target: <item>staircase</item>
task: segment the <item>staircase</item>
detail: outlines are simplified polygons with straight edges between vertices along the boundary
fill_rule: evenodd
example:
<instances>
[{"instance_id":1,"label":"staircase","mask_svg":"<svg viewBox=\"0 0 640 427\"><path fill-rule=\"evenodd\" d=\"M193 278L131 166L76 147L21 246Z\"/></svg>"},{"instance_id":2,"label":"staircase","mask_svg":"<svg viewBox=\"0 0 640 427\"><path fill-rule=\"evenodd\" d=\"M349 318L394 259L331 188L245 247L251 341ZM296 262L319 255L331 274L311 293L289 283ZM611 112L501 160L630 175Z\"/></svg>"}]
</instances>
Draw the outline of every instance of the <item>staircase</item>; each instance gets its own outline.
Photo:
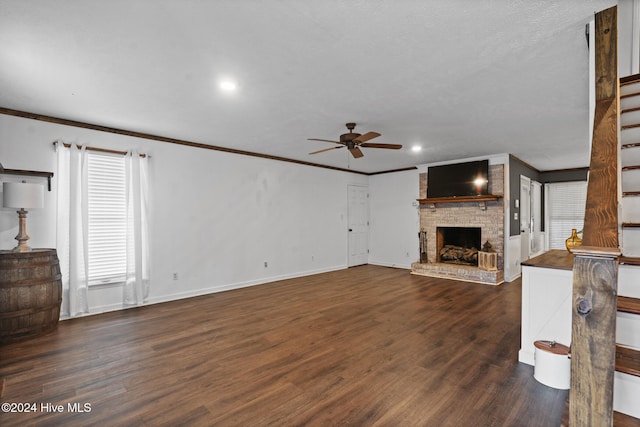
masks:
<instances>
[{"instance_id":1,"label":"staircase","mask_svg":"<svg viewBox=\"0 0 640 427\"><path fill-rule=\"evenodd\" d=\"M621 191L620 248L623 255L619 257L616 328L616 355L614 383L614 410L638 418L636 425L640 425L640 74L620 79L620 181Z\"/></svg>"},{"instance_id":2,"label":"staircase","mask_svg":"<svg viewBox=\"0 0 640 427\"><path fill-rule=\"evenodd\" d=\"M574 249L571 363L571 387L567 409L561 425L582 426L640 426L640 74L618 80L617 11L616 6L595 14L595 105L592 147L585 216L583 246Z\"/></svg>"},{"instance_id":3,"label":"staircase","mask_svg":"<svg viewBox=\"0 0 640 427\"><path fill-rule=\"evenodd\" d=\"M621 229L621 245L623 256L620 260L621 265L637 266L640 262L640 76L639 74L620 79L620 147L622 202Z\"/></svg>"},{"instance_id":4,"label":"staircase","mask_svg":"<svg viewBox=\"0 0 640 427\"><path fill-rule=\"evenodd\" d=\"M620 105L619 183L621 190L619 233L619 244L622 255L617 258L618 263L615 332L615 371L613 377L613 410L612 419L614 427L640 426L640 74L620 79L619 95ZM569 426L569 400L568 398L561 426Z\"/></svg>"}]
</instances>

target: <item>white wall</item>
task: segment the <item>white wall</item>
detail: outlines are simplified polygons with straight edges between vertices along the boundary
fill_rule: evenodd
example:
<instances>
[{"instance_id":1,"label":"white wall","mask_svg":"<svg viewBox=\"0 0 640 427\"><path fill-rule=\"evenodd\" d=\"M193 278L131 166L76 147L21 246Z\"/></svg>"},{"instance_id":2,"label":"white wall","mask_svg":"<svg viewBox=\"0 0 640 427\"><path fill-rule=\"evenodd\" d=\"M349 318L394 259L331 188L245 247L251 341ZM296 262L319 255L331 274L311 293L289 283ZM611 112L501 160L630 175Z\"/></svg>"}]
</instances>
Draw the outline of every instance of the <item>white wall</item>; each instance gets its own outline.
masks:
<instances>
[{"instance_id":1,"label":"white wall","mask_svg":"<svg viewBox=\"0 0 640 427\"><path fill-rule=\"evenodd\" d=\"M640 32L640 0L619 0L617 5L618 11L618 73L620 77L625 77L640 72L639 67L640 59L640 50L639 52L640 43L638 39Z\"/></svg>"},{"instance_id":2,"label":"white wall","mask_svg":"<svg viewBox=\"0 0 640 427\"><path fill-rule=\"evenodd\" d=\"M369 263L374 264L411 269L411 263L419 261L419 218L416 200L419 196L419 175L417 170L406 171L370 176L369 181L370 203L370 246Z\"/></svg>"},{"instance_id":3,"label":"white wall","mask_svg":"<svg viewBox=\"0 0 640 427\"><path fill-rule=\"evenodd\" d=\"M56 157L52 142L57 139L108 148L124 150L135 148L150 155L151 201L151 303L343 268L347 266L347 184L368 184L367 176L135 138L4 115L0 115L0 161L5 168L56 172ZM52 193L45 192L45 209L31 211L27 219L31 247L55 247L55 201L56 179L54 175ZM117 287L93 288L90 295L91 312L120 309L121 289ZM16 245L17 215L12 209L0 209L0 249L9 249ZM0 175L3 181L24 180L46 183L44 179ZM415 194L410 194L404 202L410 204ZM417 187L417 176L408 181ZM173 280L173 273L178 273L178 280Z\"/></svg>"}]
</instances>

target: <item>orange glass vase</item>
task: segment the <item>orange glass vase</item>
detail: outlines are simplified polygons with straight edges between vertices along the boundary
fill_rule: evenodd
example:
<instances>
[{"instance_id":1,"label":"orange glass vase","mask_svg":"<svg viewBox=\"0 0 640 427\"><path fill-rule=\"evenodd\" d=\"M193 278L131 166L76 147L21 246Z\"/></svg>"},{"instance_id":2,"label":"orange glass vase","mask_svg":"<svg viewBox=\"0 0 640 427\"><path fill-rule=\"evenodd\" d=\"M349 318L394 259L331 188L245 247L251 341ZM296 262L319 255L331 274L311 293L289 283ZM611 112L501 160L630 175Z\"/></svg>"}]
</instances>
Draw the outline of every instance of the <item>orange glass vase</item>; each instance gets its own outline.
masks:
<instances>
[{"instance_id":1,"label":"orange glass vase","mask_svg":"<svg viewBox=\"0 0 640 427\"><path fill-rule=\"evenodd\" d=\"M578 236L577 232L578 231L574 228L571 235L565 242L566 249L569 251L573 248L582 244L582 239Z\"/></svg>"}]
</instances>

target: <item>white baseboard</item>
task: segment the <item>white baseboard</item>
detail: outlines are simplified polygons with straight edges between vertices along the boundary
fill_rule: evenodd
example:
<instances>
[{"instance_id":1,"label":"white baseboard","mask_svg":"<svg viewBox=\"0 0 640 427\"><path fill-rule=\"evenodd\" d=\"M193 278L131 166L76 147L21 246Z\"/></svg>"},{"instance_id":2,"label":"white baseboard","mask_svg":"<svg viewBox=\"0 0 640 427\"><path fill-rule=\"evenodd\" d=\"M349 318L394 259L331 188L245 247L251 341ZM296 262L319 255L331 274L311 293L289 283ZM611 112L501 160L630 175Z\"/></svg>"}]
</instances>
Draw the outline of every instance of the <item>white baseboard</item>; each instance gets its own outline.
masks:
<instances>
[{"instance_id":1,"label":"white baseboard","mask_svg":"<svg viewBox=\"0 0 640 427\"><path fill-rule=\"evenodd\" d=\"M368 264L386 267L398 268L403 269L411 270L411 263L407 264L398 264L385 262L381 261L370 260L369 259Z\"/></svg>"},{"instance_id":2,"label":"white baseboard","mask_svg":"<svg viewBox=\"0 0 640 427\"><path fill-rule=\"evenodd\" d=\"M509 277L505 277L505 282L507 282L509 283L521 277L523 275L520 273L516 274L512 275L514 276Z\"/></svg>"},{"instance_id":3,"label":"white baseboard","mask_svg":"<svg viewBox=\"0 0 640 427\"><path fill-rule=\"evenodd\" d=\"M533 366L535 365L535 357L533 352L526 351L521 349L518 354L518 360L519 362L527 364Z\"/></svg>"},{"instance_id":4,"label":"white baseboard","mask_svg":"<svg viewBox=\"0 0 640 427\"><path fill-rule=\"evenodd\" d=\"M149 298L148 302L145 305L153 304L194 297L231 290L254 286L287 279L303 277L318 274L346 269L346 264L327 268L294 273L276 276L272 276L259 279L222 285L211 287L198 289Z\"/></svg>"},{"instance_id":5,"label":"white baseboard","mask_svg":"<svg viewBox=\"0 0 640 427\"><path fill-rule=\"evenodd\" d=\"M67 320L81 317L85 317L104 313L122 310L129 308L133 308L138 306L125 306L121 303L117 303L119 304L114 304L90 307L90 313L81 313L74 316L61 316L59 320Z\"/></svg>"},{"instance_id":6,"label":"white baseboard","mask_svg":"<svg viewBox=\"0 0 640 427\"><path fill-rule=\"evenodd\" d=\"M264 284L277 281L308 276L317 274L346 269L348 265L339 265L337 266L282 275L266 277L254 280L201 288L187 291L163 295L149 298L142 306L150 305L216 293L231 290ZM71 318L84 317L92 315L138 307L140 306L126 306L122 303L90 307L90 312L71 317L61 317L60 320L66 320Z\"/></svg>"}]
</instances>

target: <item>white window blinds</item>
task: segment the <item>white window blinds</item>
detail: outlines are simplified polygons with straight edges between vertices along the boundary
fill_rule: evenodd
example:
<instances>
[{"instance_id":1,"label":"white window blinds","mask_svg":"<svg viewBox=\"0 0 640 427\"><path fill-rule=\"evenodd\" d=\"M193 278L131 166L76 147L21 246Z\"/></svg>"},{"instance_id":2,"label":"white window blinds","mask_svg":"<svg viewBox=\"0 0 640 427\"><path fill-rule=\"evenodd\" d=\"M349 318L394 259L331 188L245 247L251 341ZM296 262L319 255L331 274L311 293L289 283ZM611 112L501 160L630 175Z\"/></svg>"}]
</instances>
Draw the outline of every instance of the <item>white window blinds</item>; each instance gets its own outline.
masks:
<instances>
[{"instance_id":1,"label":"white window blinds","mask_svg":"<svg viewBox=\"0 0 640 427\"><path fill-rule=\"evenodd\" d=\"M125 157L121 155L97 152L87 152L87 162L88 240L88 273L90 285L118 282L124 282L126 271L126 202L125 171Z\"/></svg>"},{"instance_id":2,"label":"white window blinds","mask_svg":"<svg viewBox=\"0 0 640 427\"><path fill-rule=\"evenodd\" d=\"M579 231L583 229L586 200L587 186L587 181L577 181L575 182L551 183L545 185L547 221L546 226L549 244L549 249L565 249L565 241L571 234L573 227Z\"/></svg>"}]
</instances>

